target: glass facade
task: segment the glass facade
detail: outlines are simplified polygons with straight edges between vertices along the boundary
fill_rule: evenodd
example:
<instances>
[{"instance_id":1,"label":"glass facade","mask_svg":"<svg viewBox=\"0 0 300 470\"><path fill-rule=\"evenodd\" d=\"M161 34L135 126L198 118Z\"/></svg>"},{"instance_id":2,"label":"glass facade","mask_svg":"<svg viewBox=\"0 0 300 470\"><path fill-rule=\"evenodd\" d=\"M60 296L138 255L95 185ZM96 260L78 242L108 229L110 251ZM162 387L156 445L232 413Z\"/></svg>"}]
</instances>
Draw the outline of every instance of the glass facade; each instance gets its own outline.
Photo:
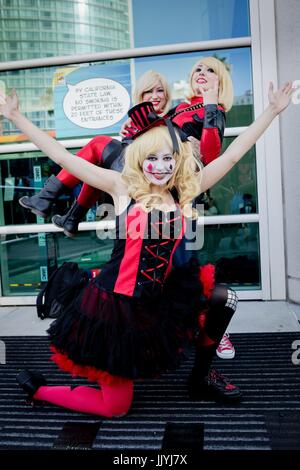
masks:
<instances>
[{"instance_id":1,"label":"glass facade","mask_svg":"<svg viewBox=\"0 0 300 470\"><path fill-rule=\"evenodd\" d=\"M249 125L253 119L253 93L251 55L251 49L246 47L205 51L180 54L164 55L155 57L135 58L135 73L137 78L150 69L156 70L164 75L171 87L174 106L180 102L186 99L189 89L188 83L189 79L189 74L192 67L201 57L214 56L225 63L229 68L233 83L234 91L234 100L233 107L227 115L226 127L237 127Z\"/></svg>"},{"instance_id":2,"label":"glass facade","mask_svg":"<svg viewBox=\"0 0 300 470\"><path fill-rule=\"evenodd\" d=\"M117 60L104 63L75 64L71 66L40 68L7 72L0 73L0 85L9 92L12 87L17 88L23 112L38 126L48 131L53 135L59 134L67 138L86 137L92 136L94 132L87 127L84 131L78 126L73 127L73 132L62 133L63 124L60 118L56 95L59 91L60 81L66 80L70 83L77 83L89 78L96 74L102 77L108 76L113 80L124 84L130 93L132 83L149 69L156 70L165 76L170 86L172 95L172 107L185 100L189 89L188 84L190 70L194 64L202 56L213 55L226 63L230 69L234 88L234 103L226 118L226 127L239 127L249 125L253 119L253 104L251 54L250 47L233 49L215 50L207 52L165 55L157 57L138 58L133 60L135 75L129 73L130 67L129 60ZM2 126L2 136L0 133L0 142L22 141L26 139L13 125L4 119ZM109 133L111 135L117 134L121 123ZM97 129L97 134L107 134L107 129ZM128 71L129 77L125 77L124 69Z\"/></svg>"},{"instance_id":3,"label":"glass facade","mask_svg":"<svg viewBox=\"0 0 300 470\"><path fill-rule=\"evenodd\" d=\"M57 174L61 168L46 157L40 152L24 152L13 154L4 154L0 155L1 192L0 195L0 225L13 225L39 223L43 223L45 219L39 218L30 212L23 209L18 202L19 198L23 196L32 196L40 190L47 179L52 174ZM60 197L53 209L54 213L64 213L69 207L78 193L80 187L77 187Z\"/></svg>"},{"instance_id":4,"label":"glass facade","mask_svg":"<svg viewBox=\"0 0 300 470\"><path fill-rule=\"evenodd\" d=\"M83 269L94 270L100 269L109 259L113 246L112 234L107 238L103 235L103 231L81 231L73 240L60 233L38 233L1 236L1 259L2 289L3 295L33 295L37 293L42 281L46 281L52 269L66 261L77 262ZM204 264L211 263L216 264L216 282L223 284L229 284L243 290L260 289L260 270L258 224L232 224L209 226L205 227L204 246L198 253L199 261Z\"/></svg>"},{"instance_id":5,"label":"glass facade","mask_svg":"<svg viewBox=\"0 0 300 470\"><path fill-rule=\"evenodd\" d=\"M50 2L46 0L0 0L0 27L1 60L5 61L97 52L133 47L140 47L250 36L248 0L186 0L185 5L186 16L182 19L182 1L176 0L169 2L138 0L66 0ZM60 108L59 95L62 85L90 80L94 74L122 83L130 96L132 86L137 78L149 69L156 70L165 76L172 90L172 107L186 99L189 71L199 57L213 55L228 64L234 85L234 101L232 109L227 115L226 128L247 126L253 121L253 94L251 52L250 46L235 48L110 61L47 67L0 72L0 88L8 92L13 88L17 89L23 112L37 125L60 139L88 138L100 134L117 135L122 120L118 121L115 127L92 130L89 126L64 128L68 119ZM1 235L1 265L2 295L9 296L33 295L38 292L41 282L45 280L53 268L66 260L76 261L86 269L99 269L109 258L112 248L112 239L103 240L95 231L84 231L72 240L59 233L41 233ZM205 229L204 247L197 253L202 263L211 262L217 265L217 282L230 284L242 290L261 289L259 234L258 223L242 223L207 225ZM35 194L51 174L56 174L61 169L40 152L28 152L0 153L0 225L42 224L44 220L21 208L17 200L22 196ZM209 191L204 202L205 216L256 214L259 210L257 193L255 148L252 148L239 164L214 187ZM0 143L13 143L26 141L26 137L5 120L0 123ZM81 187L77 186L59 198L52 212L61 214L69 208ZM86 221L97 220L97 205L88 212ZM227 136L223 143L223 151L233 139ZM70 149L74 154L78 149Z\"/></svg>"},{"instance_id":6,"label":"glass facade","mask_svg":"<svg viewBox=\"0 0 300 470\"><path fill-rule=\"evenodd\" d=\"M256 161L255 146L232 168L233 169L212 188L208 192L211 199L209 205L205 213L207 216L212 215L226 215L241 214L258 213L258 203L256 169ZM225 138L222 150L224 151L234 138Z\"/></svg>"},{"instance_id":7,"label":"glass facade","mask_svg":"<svg viewBox=\"0 0 300 470\"><path fill-rule=\"evenodd\" d=\"M90 53L118 49L128 48L130 44L129 33L128 0L51 0L0 0L0 28L2 32L0 61L10 61L75 54Z\"/></svg>"},{"instance_id":8,"label":"glass facade","mask_svg":"<svg viewBox=\"0 0 300 470\"><path fill-rule=\"evenodd\" d=\"M2 284L2 295L8 296L13 295L34 295L38 293L42 282L47 281L53 269L67 261L77 262L81 267L90 271L100 269L109 258L113 245L113 240L108 238L104 240L98 237L96 230L87 232L80 232L74 240L67 237L60 233L38 233L1 236L1 262Z\"/></svg>"},{"instance_id":9,"label":"glass facade","mask_svg":"<svg viewBox=\"0 0 300 470\"><path fill-rule=\"evenodd\" d=\"M130 47L130 41L128 7L128 0L73 0L50 1L40 0L0 0L0 62L89 53L128 48ZM47 130L55 128L53 108L53 78L55 69L49 68L14 70L0 75L0 87L9 93L12 88L16 88L24 110L32 121L40 127ZM4 121L0 141L7 142L24 139L10 123ZM18 133L18 138L10 138L9 135Z\"/></svg>"},{"instance_id":10,"label":"glass facade","mask_svg":"<svg viewBox=\"0 0 300 470\"><path fill-rule=\"evenodd\" d=\"M206 226L204 234L204 244L202 249L198 251L198 258L202 264L211 263L216 266L216 282L220 284L228 284L239 290L253 290L261 288L260 265L259 232L258 223L242 223L240 224L227 224Z\"/></svg>"}]
</instances>

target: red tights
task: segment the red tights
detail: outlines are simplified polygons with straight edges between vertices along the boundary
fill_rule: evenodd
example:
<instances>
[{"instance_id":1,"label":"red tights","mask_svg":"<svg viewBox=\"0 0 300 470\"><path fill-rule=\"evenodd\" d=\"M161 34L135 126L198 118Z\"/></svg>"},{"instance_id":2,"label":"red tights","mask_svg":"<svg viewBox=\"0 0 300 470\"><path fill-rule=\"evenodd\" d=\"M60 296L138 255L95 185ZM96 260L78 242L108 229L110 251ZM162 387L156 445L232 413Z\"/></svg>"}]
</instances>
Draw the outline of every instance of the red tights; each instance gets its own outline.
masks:
<instances>
[{"instance_id":1,"label":"red tights","mask_svg":"<svg viewBox=\"0 0 300 470\"><path fill-rule=\"evenodd\" d=\"M41 400L76 411L108 417L116 417L127 413L131 405L133 398L133 381L127 380L119 384L109 385L98 383L102 390L100 390L87 386L79 386L73 389L68 386L41 386L33 396L34 400Z\"/></svg>"}]
</instances>

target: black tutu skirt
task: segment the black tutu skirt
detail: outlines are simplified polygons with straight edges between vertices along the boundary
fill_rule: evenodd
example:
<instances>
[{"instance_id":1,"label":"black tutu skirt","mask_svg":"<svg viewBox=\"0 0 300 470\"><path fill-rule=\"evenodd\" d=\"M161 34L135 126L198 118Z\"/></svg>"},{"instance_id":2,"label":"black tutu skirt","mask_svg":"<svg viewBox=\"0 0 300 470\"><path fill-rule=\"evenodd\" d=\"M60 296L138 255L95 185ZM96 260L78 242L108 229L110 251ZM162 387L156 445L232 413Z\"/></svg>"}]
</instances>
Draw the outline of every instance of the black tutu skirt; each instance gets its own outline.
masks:
<instances>
[{"instance_id":1,"label":"black tutu skirt","mask_svg":"<svg viewBox=\"0 0 300 470\"><path fill-rule=\"evenodd\" d=\"M59 367L75 375L86 377L91 380L104 381L110 383L120 380L157 377L161 373L178 367L186 340L192 338L198 324L198 314L206 306L207 298L204 294L199 275L199 266L191 264L189 266L181 267L173 271L167 279L161 295L154 297L136 298L105 291L97 277L83 288L60 316L53 322L48 330L53 354L52 358Z\"/></svg>"}]
</instances>

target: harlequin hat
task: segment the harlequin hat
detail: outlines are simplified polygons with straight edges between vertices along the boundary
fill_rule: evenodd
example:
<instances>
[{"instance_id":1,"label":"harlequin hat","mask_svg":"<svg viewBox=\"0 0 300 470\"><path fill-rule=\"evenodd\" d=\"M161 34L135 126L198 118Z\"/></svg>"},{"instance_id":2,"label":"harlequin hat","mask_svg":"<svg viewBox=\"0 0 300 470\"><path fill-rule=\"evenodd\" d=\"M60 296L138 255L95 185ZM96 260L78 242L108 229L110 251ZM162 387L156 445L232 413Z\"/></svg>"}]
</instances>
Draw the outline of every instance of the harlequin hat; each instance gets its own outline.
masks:
<instances>
[{"instance_id":1,"label":"harlequin hat","mask_svg":"<svg viewBox=\"0 0 300 470\"><path fill-rule=\"evenodd\" d=\"M134 140L141 135L151 129L158 126L163 125L167 126L172 140L173 148L174 153L179 153L179 147L177 137L175 132L175 128L171 121L168 117L161 117L155 112L153 104L150 102L142 102L132 107L128 112L128 116L130 117L135 128L133 134L131 134L131 138Z\"/></svg>"},{"instance_id":2,"label":"harlequin hat","mask_svg":"<svg viewBox=\"0 0 300 470\"><path fill-rule=\"evenodd\" d=\"M156 113L154 109L153 103L149 102L141 102L133 107L128 111L128 115L132 121L136 129L135 133L133 137L135 138L137 137L151 128L160 125L165 125L165 120Z\"/></svg>"}]
</instances>

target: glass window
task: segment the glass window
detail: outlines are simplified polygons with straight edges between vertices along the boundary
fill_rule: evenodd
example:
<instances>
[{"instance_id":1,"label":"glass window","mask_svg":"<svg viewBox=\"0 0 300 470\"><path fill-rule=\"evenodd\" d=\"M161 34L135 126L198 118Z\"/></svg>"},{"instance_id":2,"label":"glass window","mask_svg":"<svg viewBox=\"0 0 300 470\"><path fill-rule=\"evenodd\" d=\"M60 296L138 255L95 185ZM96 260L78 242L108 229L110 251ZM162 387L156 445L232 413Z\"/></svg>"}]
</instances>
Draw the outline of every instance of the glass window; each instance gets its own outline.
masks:
<instances>
[{"instance_id":1,"label":"glass window","mask_svg":"<svg viewBox=\"0 0 300 470\"><path fill-rule=\"evenodd\" d=\"M19 0L19 6L21 7L25 6L23 7L37 7L37 0Z\"/></svg>"},{"instance_id":2,"label":"glass window","mask_svg":"<svg viewBox=\"0 0 300 470\"><path fill-rule=\"evenodd\" d=\"M29 20L20 20L20 22L15 22L15 29L23 29L27 30L30 29L30 30L34 29L35 22L34 21L31 25Z\"/></svg>"},{"instance_id":3,"label":"glass window","mask_svg":"<svg viewBox=\"0 0 300 470\"><path fill-rule=\"evenodd\" d=\"M47 10L49 9L49 1L47 0L39 0L40 7Z\"/></svg>"},{"instance_id":4,"label":"glass window","mask_svg":"<svg viewBox=\"0 0 300 470\"><path fill-rule=\"evenodd\" d=\"M53 165L49 164L48 159L44 157L43 159L38 158L41 154L38 151L36 157L29 153L9 155L1 155L1 187L0 200L1 208L0 213L1 221L1 225L36 223L38 219L27 211L23 211L21 207L18 203L18 199L25 195L32 196L35 192L35 188L41 188L46 180L48 175L55 171ZM38 174L39 178L34 176ZM56 173L58 168L57 166Z\"/></svg>"},{"instance_id":5,"label":"glass window","mask_svg":"<svg viewBox=\"0 0 300 470\"><path fill-rule=\"evenodd\" d=\"M18 71L18 83L11 83L11 76L15 76L16 71L6 72L0 73L0 79L6 86L6 91L10 93L12 86L16 86L17 90L23 110L31 120L32 113L40 111L48 113L49 110L53 111L53 102L52 83L54 71L55 69L51 67L48 68L32 69ZM24 140L24 135L22 139L20 132L12 125L10 123L4 134L0 135L0 143L12 142L13 141ZM37 100L33 101L33 96L38 96ZM30 90L35 90L33 95ZM15 137L10 137L11 135L15 135Z\"/></svg>"},{"instance_id":6,"label":"glass window","mask_svg":"<svg viewBox=\"0 0 300 470\"><path fill-rule=\"evenodd\" d=\"M46 30L50 32L43 36L45 41L50 40L47 35L55 30L68 33L74 30L74 35L73 48L67 45L64 50L64 41L59 42L57 35L52 38L56 42L52 46L51 50L48 49L45 56L54 56L58 54L58 50L57 45L60 44L59 54L64 55L75 54L77 51L75 42L77 38L82 38L86 48L81 48L80 52L91 53L99 50L99 45L96 44L94 35L90 35L90 27L101 28L105 36L109 34L111 27L125 34L125 38L116 37L116 39L110 46L111 49L120 49L124 47L130 47L130 38L128 12L128 2L122 3L110 24L106 24L102 23L101 19L109 10L103 4L99 5L100 16L95 16L93 10L94 0L86 0L83 2L73 2L69 1L59 2L52 1L49 9L49 0L44 2L36 0L34 9L25 7L31 6L25 2L21 4L19 9L12 9L13 3L8 9L3 9L2 15L5 20L1 23L2 39L2 46L1 50L5 49L5 42L9 41L8 32L12 30L32 32L37 31L42 33ZM38 38L31 38L36 40L35 47L30 51L24 49L21 42L16 43L17 57L18 60L39 57L43 57L43 48L41 50ZM107 46L103 45L101 50L107 50ZM2 60L6 59L2 54Z\"/></svg>"},{"instance_id":7,"label":"glass window","mask_svg":"<svg viewBox=\"0 0 300 470\"><path fill-rule=\"evenodd\" d=\"M18 10L10 9L2 9L1 14L3 17L4 18L18 18Z\"/></svg>"},{"instance_id":8,"label":"glass window","mask_svg":"<svg viewBox=\"0 0 300 470\"><path fill-rule=\"evenodd\" d=\"M85 53L88 47L88 46L84 44L80 44L76 43L76 53ZM75 47L74 46L73 44L72 44L69 45L69 50Z\"/></svg>"},{"instance_id":9,"label":"glass window","mask_svg":"<svg viewBox=\"0 0 300 470\"><path fill-rule=\"evenodd\" d=\"M241 290L261 289L260 264L259 233L258 223L248 223L246 224L233 224L206 226L204 233L204 245L202 249L198 251L198 258L201 264L211 263L216 265L216 282L218 283L230 285Z\"/></svg>"},{"instance_id":10,"label":"glass window","mask_svg":"<svg viewBox=\"0 0 300 470\"><path fill-rule=\"evenodd\" d=\"M39 291L41 282L46 280L51 271L56 265L60 266L65 261L71 261L78 262L82 268L91 270L100 269L109 259L113 245L113 233L110 239L102 236L103 232L91 231L87 232L80 232L75 239L70 239L61 233L49 234L25 234L1 236L1 259L2 287L3 295L34 295ZM205 228L204 246L198 253L199 260L202 264L213 263L216 267L216 283L229 285L239 290L259 289L261 287L258 230L258 224L232 224L228 225L210 226Z\"/></svg>"},{"instance_id":11,"label":"glass window","mask_svg":"<svg viewBox=\"0 0 300 470\"><path fill-rule=\"evenodd\" d=\"M38 18L38 11L35 9L29 10L31 9L21 9L20 12L20 17L29 18Z\"/></svg>"},{"instance_id":12,"label":"glass window","mask_svg":"<svg viewBox=\"0 0 300 470\"><path fill-rule=\"evenodd\" d=\"M73 12L74 8L74 2L64 2L58 1L60 2L56 2L56 10L58 13L61 12L69 12L67 13ZM51 4L52 6L54 2L52 2Z\"/></svg>"},{"instance_id":13,"label":"glass window","mask_svg":"<svg viewBox=\"0 0 300 470\"><path fill-rule=\"evenodd\" d=\"M51 18L52 16L52 12L50 11L43 11L43 9L40 13L41 18Z\"/></svg>"},{"instance_id":14,"label":"glass window","mask_svg":"<svg viewBox=\"0 0 300 470\"><path fill-rule=\"evenodd\" d=\"M41 23L42 27L47 29L51 29L54 25L52 21L41 21Z\"/></svg>"},{"instance_id":15,"label":"glass window","mask_svg":"<svg viewBox=\"0 0 300 470\"><path fill-rule=\"evenodd\" d=\"M50 175L58 173L61 169L60 167L46 157L40 152L26 152L18 154L0 154L0 180L1 184L0 197L0 225L13 225L37 223L42 223L44 219L40 219L29 211L22 208L18 202L19 199L24 196L32 196L41 189ZM68 210L79 193L81 188L80 184L70 190L66 190L58 200L53 208L53 215L56 213L62 214ZM88 215L86 220L96 220L96 206L94 206ZM43 123L47 126L51 120L51 116L44 115ZM35 113L34 117L37 123L41 120L41 113ZM77 149L72 149L72 153L76 153Z\"/></svg>"},{"instance_id":16,"label":"glass window","mask_svg":"<svg viewBox=\"0 0 300 470\"><path fill-rule=\"evenodd\" d=\"M34 43L32 42L24 42L22 45L23 48L26 49L30 49L34 48Z\"/></svg>"},{"instance_id":17,"label":"glass window","mask_svg":"<svg viewBox=\"0 0 300 470\"><path fill-rule=\"evenodd\" d=\"M248 36L250 31L249 22L249 13L248 0L186 0L183 5L182 0L172 0L172 2L166 2L159 0L152 0L150 5L149 0L132 0L134 40L134 46L139 47L218 39L230 38Z\"/></svg>"},{"instance_id":18,"label":"glass window","mask_svg":"<svg viewBox=\"0 0 300 470\"><path fill-rule=\"evenodd\" d=\"M11 39L15 40L19 39L21 35L20 32L14 31L7 31L6 34L6 39L9 40L13 40Z\"/></svg>"},{"instance_id":19,"label":"glass window","mask_svg":"<svg viewBox=\"0 0 300 470\"><path fill-rule=\"evenodd\" d=\"M164 75L171 87L174 106L185 99L189 89L188 84L190 70L197 60L203 56L214 56L225 62L230 67L234 90L234 101L232 109L227 113L226 126L233 127L248 126L253 120L252 70L251 59L251 52L250 48L232 48L234 49L214 50L207 52L197 52L164 56L139 58L135 59L135 69L136 77L138 77L150 69L156 70Z\"/></svg>"},{"instance_id":20,"label":"glass window","mask_svg":"<svg viewBox=\"0 0 300 470\"><path fill-rule=\"evenodd\" d=\"M119 119L115 121L113 125L110 125L109 120L105 120L103 128L99 129L87 126L79 126L75 124L62 113L62 96L61 91L67 94L66 76L69 84L76 84L88 78L99 77L105 77L120 83L130 96L131 92L130 66L128 61L110 61L106 64L94 64L95 68L86 65L55 67L44 68L20 71L19 78L19 85L17 89L24 113L36 123L32 114L33 112L42 111L46 113L55 111L56 128L55 133L58 138L88 137L98 134L109 134L114 135L118 134L122 123L125 121L127 109L122 104L122 114ZM10 122L0 137L0 143L19 141L27 139ZM6 86L8 94L13 86L10 80L11 72L4 72L0 74L0 79ZM42 46L44 53L47 53L46 47ZM114 103L110 101L109 106L113 107ZM29 91L34 90L34 96ZM70 72L75 72L72 76ZM56 104L54 109L54 99ZM106 109L106 113L108 116L108 110ZM62 84L64 88L60 87Z\"/></svg>"},{"instance_id":21,"label":"glass window","mask_svg":"<svg viewBox=\"0 0 300 470\"><path fill-rule=\"evenodd\" d=\"M62 233L49 234L39 233L1 236L1 257L2 291L4 296L32 295L36 295L40 289L42 281L46 281L54 268L61 265L66 261L70 261L77 262L81 268L88 270L92 277L91 269L98 273L101 268L109 259L113 246L113 240L109 238L103 240L96 231L91 231L87 232L80 232L73 241Z\"/></svg>"},{"instance_id":22,"label":"glass window","mask_svg":"<svg viewBox=\"0 0 300 470\"><path fill-rule=\"evenodd\" d=\"M196 61L202 56L215 55L231 66L235 95L233 107L227 115L226 127L247 126L253 121L253 111L252 86L250 48L238 48L200 53L177 54L166 56L141 58L135 59L135 73L137 78L149 69L156 70L166 76L172 90L173 106L184 100L188 91L189 72ZM54 85L57 68L53 67L46 68L20 71L20 84L17 88L24 112L31 118L31 112L38 111L54 111L54 95L57 91ZM39 99L34 102L26 95L24 86L29 86L28 75L33 78L30 86L36 89ZM57 48L57 44L52 42L49 36L47 43L39 43L44 54L50 53L51 49ZM12 87L10 80L11 72L4 72L0 74L0 79L5 83L8 90ZM130 61L111 61L103 67L103 76L107 76L105 70L114 70L115 64L126 63ZM9 134L20 133L9 123L10 133L7 129L4 137L0 136L0 142L5 142L5 135ZM109 75L109 79L120 81L119 73L111 71ZM83 77L85 71L91 70L83 64L76 67ZM71 43L62 40L62 46L71 54ZM77 47L77 51L84 52L86 45L73 43L73 47ZM76 128L68 137L76 137L84 134ZM85 128L84 136L94 135L91 129ZM58 70L73 71L72 66L63 68L59 67ZM61 126L58 122L56 132L61 132ZM102 128L99 133L104 135L108 132ZM18 53L11 53L12 57L17 57ZM112 132L118 133L120 126ZM111 45L113 41L111 39L107 42ZM55 108L56 113L58 109L57 102ZM75 82L84 80L80 78ZM72 75L68 75L70 81Z\"/></svg>"},{"instance_id":23,"label":"glass window","mask_svg":"<svg viewBox=\"0 0 300 470\"><path fill-rule=\"evenodd\" d=\"M18 6L17 1L18 0L3 0L3 5L7 7L9 7Z\"/></svg>"},{"instance_id":24,"label":"glass window","mask_svg":"<svg viewBox=\"0 0 300 470\"><path fill-rule=\"evenodd\" d=\"M222 215L237 214L258 213L258 208L256 174L256 164L255 147L253 147L233 169L212 188L208 192L204 200L205 211L205 215ZM223 143L222 152L226 149L228 145L232 142L233 138L225 138Z\"/></svg>"}]
</instances>

